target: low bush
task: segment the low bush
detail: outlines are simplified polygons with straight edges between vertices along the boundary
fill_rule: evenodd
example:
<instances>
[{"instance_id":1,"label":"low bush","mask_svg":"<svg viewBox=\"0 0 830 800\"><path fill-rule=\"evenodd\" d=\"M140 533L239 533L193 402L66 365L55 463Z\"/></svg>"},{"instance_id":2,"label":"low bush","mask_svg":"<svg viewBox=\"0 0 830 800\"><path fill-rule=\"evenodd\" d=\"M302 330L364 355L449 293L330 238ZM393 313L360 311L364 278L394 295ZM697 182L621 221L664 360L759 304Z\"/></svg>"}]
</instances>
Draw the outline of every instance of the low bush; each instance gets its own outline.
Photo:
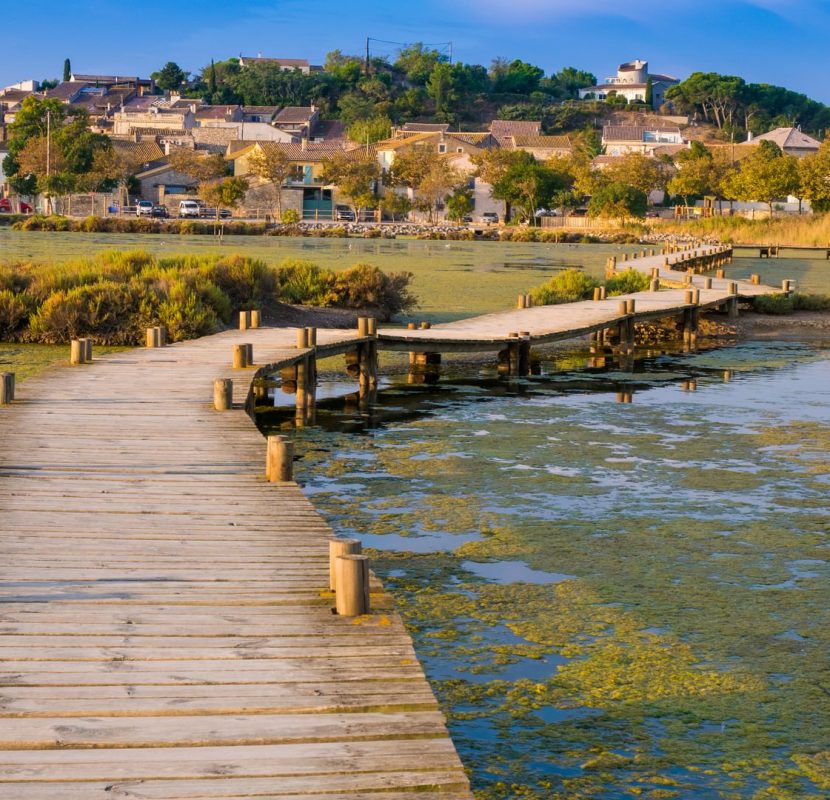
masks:
<instances>
[{"instance_id":1,"label":"low bush","mask_svg":"<svg viewBox=\"0 0 830 800\"><path fill-rule=\"evenodd\" d=\"M360 264L339 274L310 262L290 260L275 268L264 262L239 255L175 255L160 259L140 250L104 252L92 258L56 264L0 263L0 339L58 344L86 334L102 344L140 344L145 327L161 324L167 326L172 340L176 341L210 333L230 321L235 311L263 306L278 299L288 303L355 308L370 307L385 318L411 308L416 301L409 291L410 273L386 274L369 264Z\"/></svg>"},{"instance_id":2,"label":"low bush","mask_svg":"<svg viewBox=\"0 0 830 800\"><path fill-rule=\"evenodd\" d=\"M567 303L590 298L594 289L600 285L597 281L580 270L575 268L571 268L561 272L544 284L530 291L535 305L547 305Z\"/></svg>"},{"instance_id":3,"label":"low bush","mask_svg":"<svg viewBox=\"0 0 830 800\"><path fill-rule=\"evenodd\" d=\"M646 274L632 269L619 272L612 278L606 280L606 292L608 296L615 296L633 293L647 290L650 285L650 277Z\"/></svg>"},{"instance_id":4,"label":"low bush","mask_svg":"<svg viewBox=\"0 0 830 800\"><path fill-rule=\"evenodd\" d=\"M823 294L805 294L797 293L793 295L793 302L795 310L818 311L830 311L830 296Z\"/></svg>"},{"instance_id":5,"label":"low bush","mask_svg":"<svg viewBox=\"0 0 830 800\"><path fill-rule=\"evenodd\" d=\"M300 220L300 216L299 212L295 209L287 209L281 213L281 222L286 225L290 225L297 224Z\"/></svg>"}]
</instances>

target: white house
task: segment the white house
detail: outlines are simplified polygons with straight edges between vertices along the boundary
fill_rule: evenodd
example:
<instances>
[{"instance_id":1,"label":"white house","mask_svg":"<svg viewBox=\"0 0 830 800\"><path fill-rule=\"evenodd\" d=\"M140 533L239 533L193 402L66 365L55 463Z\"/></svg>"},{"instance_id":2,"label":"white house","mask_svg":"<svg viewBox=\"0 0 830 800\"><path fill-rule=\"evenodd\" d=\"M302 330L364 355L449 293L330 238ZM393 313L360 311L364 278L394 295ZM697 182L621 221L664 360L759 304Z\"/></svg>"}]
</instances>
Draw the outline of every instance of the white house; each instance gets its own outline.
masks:
<instances>
[{"instance_id":1,"label":"white house","mask_svg":"<svg viewBox=\"0 0 830 800\"><path fill-rule=\"evenodd\" d=\"M668 145L683 145L684 141L679 126L663 126L607 125L603 127L602 142L606 155L611 156L620 156L632 153L641 153L647 155L653 155L655 151Z\"/></svg>"},{"instance_id":2,"label":"white house","mask_svg":"<svg viewBox=\"0 0 830 800\"><path fill-rule=\"evenodd\" d=\"M619 65L616 76L607 77L605 83L583 88L579 90L580 99L589 99L606 100L610 95L624 96L628 102L645 102L648 85L650 79L652 91L652 108L659 108L665 101L665 93L668 88L679 83L677 78L665 74L649 73L648 62L644 60L633 60Z\"/></svg>"}]
</instances>

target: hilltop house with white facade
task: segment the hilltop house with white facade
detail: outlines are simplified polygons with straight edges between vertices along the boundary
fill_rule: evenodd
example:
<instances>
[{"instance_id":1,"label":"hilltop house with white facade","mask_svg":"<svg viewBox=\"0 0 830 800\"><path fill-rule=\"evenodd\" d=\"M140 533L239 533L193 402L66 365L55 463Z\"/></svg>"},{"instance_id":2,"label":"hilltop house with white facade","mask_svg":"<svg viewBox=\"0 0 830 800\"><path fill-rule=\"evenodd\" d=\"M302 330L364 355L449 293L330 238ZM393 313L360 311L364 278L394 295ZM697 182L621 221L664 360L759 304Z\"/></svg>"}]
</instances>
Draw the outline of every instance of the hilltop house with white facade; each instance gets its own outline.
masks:
<instances>
[{"instance_id":1,"label":"hilltop house with white facade","mask_svg":"<svg viewBox=\"0 0 830 800\"><path fill-rule=\"evenodd\" d=\"M646 60L633 60L619 65L616 76L611 76L607 78L605 83L583 88L579 90L580 99L589 99L606 100L610 95L624 96L628 102L645 102L648 84L650 78L652 87L652 108L658 108L665 102L665 91L670 87L681 82L676 78L665 74L649 73L649 66Z\"/></svg>"}]
</instances>

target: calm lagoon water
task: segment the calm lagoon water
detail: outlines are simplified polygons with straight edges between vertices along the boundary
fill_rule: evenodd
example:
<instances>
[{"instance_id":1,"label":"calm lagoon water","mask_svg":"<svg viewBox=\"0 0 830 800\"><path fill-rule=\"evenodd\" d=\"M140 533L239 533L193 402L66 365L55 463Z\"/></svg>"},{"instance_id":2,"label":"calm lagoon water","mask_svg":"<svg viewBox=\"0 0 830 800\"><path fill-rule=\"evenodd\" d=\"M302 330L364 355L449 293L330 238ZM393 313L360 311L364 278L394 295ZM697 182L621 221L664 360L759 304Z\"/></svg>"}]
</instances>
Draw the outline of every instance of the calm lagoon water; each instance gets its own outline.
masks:
<instances>
[{"instance_id":1,"label":"calm lagoon water","mask_svg":"<svg viewBox=\"0 0 830 800\"><path fill-rule=\"evenodd\" d=\"M347 409L336 397L320 404L317 427L297 431L299 479L338 532L359 537L374 550L374 567L395 595L430 680L449 715L450 729L481 798L826 798L830 764L830 609L830 461L830 345L764 341L692 354L665 354L638 362L635 373L576 368L510 383L476 367L448 369L438 387L411 386L392 375L371 418ZM621 388L634 394L631 405L615 402Z\"/></svg>"}]
</instances>

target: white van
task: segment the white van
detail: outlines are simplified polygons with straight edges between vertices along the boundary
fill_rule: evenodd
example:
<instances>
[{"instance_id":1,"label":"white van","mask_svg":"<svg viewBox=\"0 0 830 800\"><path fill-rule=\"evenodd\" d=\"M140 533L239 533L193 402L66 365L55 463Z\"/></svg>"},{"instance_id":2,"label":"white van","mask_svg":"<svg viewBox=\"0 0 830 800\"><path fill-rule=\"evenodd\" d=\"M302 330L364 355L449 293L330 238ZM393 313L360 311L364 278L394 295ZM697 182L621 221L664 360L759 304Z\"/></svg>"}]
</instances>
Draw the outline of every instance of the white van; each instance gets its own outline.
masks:
<instances>
[{"instance_id":1,"label":"white van","mask_svg":"<svg viewBox=\"0 0 830 800\"><path fill-rule=\"evenodd\" d=\"M182 218L188 217L199 218L201 213L201 208L199 203L194 200L181 200L179 206L179 217Z\"/></svg>"}]
</instances>

